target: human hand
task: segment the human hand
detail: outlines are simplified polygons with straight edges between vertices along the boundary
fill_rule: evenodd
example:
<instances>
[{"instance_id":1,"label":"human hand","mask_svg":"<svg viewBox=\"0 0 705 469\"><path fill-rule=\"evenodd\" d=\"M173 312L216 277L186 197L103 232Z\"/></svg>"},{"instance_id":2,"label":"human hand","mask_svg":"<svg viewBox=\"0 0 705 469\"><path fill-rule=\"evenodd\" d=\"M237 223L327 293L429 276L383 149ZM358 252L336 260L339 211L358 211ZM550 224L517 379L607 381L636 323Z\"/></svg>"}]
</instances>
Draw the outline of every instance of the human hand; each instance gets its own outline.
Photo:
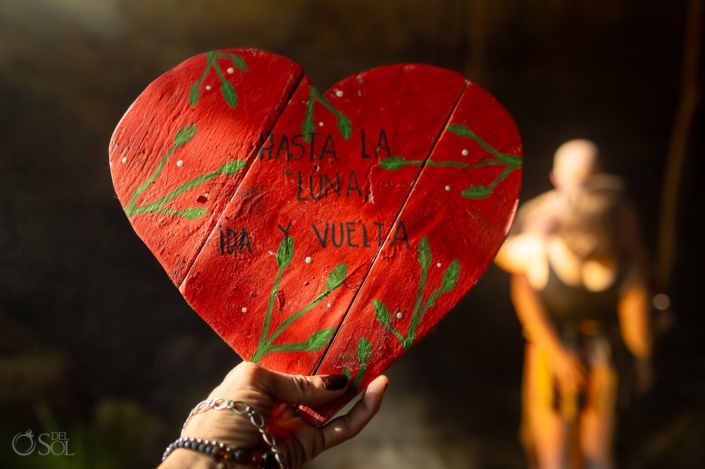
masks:
<instances>
[{"instance_id":1,"label":"human hand","mask_svg":"<svg viewBox=\"0 0 705 469\"><path fill-rule=\"evenodd\" d=\"M557 380L560 388L565 392L572 393L576 393L585 386L587 379L587 371L584 366L580 363L574 355L564 349L559 350L552 354L553 373Z\"/></svg>"},{"instance_id":2,"label":"human hand","mask_svg":"<svg viewBox=\"0 0 705 469\"><path fill-rule=\"evenodd\" d=\"M249 362L243 362L232 370L220 385L213 390L208 399L223 398L246 403L262 415L282 454L288 469L299 469L322 452L347 440L358 434L379 410L388 381L387 377L381 376L370 383L363 397L347 415L336 418L320 429L308 424L294 411L297 405L315 406L331 401L344 393L348 383L347 378L342 375L318 376L289 375L271 371ZM182 436L218 441L236 449L252 449L262 444L261 434L249 419L229 411L209 410L192 416ZM176 449L158 469L172 469L188 467L216 468L215 460L204 454L184 449Z\"/></svg>"}]
</instances>

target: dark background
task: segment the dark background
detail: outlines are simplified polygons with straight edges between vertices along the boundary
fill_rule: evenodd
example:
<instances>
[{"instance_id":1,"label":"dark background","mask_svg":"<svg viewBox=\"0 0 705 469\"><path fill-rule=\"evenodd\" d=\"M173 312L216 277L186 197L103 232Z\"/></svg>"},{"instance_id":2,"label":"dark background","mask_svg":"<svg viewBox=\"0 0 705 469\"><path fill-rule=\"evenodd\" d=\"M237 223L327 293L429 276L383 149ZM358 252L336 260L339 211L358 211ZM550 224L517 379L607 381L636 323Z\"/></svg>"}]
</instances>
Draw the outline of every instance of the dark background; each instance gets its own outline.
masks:
<instances>
[{"instance_id":1,"label":"dark background","mask_svg":"<svg viewBox=\"0 0 705 469\"><path fill-rule=\"evenodd\" d=\"M644 240L654 254L664 167L679 98L686 0L399 0L255 1L213 0L3 0L0 4L0 467L153 467L192 406L204 397L240 358L192 311L131 227L114 194L108 163L108 141L122 114L152 80L189 57L206 50L247 46L282 54L301 65L320 90L362 70L395 63L419 62L457 70L490 91L515 118L525 146L523 201L551 188L548 176L554 150L568 138L590 138L599 145L606 170L624 177L641 218ZM430 336L390 369L391 386L379 417L360 437L322 456L312 467L357 468L525 468L518 438L523 338L508 296L508 276L493 266L476 287ZM696 302L703 287L698 226L704 216L698 184L703 141L703 116L699 107L689 139L679 201L677 260L671 293L676 319L672 328L658 339L656 351L657 383L620 420L617 451L620 467L700 468L705 464L705 355L702 306ZM52 428L67 432L77 456L21 458L12 453L11 437L31 427L37 434Z\"/></svg>"}]
</instances>

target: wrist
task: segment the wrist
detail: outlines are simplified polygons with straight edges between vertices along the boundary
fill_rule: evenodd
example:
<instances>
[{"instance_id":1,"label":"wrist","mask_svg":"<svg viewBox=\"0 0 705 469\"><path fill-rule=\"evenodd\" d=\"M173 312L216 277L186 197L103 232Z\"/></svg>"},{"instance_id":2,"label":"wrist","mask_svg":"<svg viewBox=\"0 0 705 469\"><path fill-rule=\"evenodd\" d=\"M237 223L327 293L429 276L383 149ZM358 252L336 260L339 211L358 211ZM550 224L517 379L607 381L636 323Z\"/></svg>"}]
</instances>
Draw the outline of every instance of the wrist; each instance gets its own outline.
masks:
<instances>
[{"instance_id":1,"label":"wrist","mask_svg":"<svg viewBox=\"0 0 705 469\"><path fill-rule=\"evenodd\" d=\"M233 448L242 449L250 449L256 446L261 440L260 434L257 429L253 426L248 417L228 411L221 411L211 410L207 412L194 414L182 434L183 437L187 437L204 439L221 442Z\"/></svg>"},{"instance_id":2,"label":"wrist","mask_svg":"<svg viewBox=\"0 0 705 469\"><path fill-rule=\"evenodd\" d=\"M169 456L157 469L175 469L179 468L200 469L216 469L217 463L212 457L198 452L182 448L177 448Z\"/></svg>"}]
</instances>

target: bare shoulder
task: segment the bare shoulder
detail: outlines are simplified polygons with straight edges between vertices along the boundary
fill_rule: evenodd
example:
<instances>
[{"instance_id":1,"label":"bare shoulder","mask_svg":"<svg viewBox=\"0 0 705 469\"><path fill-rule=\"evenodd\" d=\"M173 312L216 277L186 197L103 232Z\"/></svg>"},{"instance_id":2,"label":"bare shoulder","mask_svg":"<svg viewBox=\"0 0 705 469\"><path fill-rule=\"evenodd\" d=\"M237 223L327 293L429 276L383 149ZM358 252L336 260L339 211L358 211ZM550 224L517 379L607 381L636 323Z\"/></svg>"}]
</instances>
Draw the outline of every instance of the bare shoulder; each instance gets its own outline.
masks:
<instances>
[{"instance_id":1,"label":"bare shoulder","mask_svg":"<svg viewBox=\"0 0 705 469\"><path fill-rule=\"evenodd\" d=\"M556 190L551 190L529 200L522 205L517 213L515 222L510 233L510 237L516 235L527 232L546 232L550 230L550 225L555 221L556 217L563 208L564 202Z\"/></svg>"}]
</instances>

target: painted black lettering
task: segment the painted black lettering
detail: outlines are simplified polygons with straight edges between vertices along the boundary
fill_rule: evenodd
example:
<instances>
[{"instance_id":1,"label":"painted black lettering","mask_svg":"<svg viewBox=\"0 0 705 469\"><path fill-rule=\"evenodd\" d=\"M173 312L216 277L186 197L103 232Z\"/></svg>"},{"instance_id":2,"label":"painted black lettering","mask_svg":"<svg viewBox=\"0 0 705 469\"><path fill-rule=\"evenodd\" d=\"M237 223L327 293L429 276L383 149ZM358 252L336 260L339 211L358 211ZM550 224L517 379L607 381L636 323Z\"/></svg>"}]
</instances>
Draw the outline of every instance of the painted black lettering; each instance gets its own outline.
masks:
<instances>
[{"instance_id":1,"label":"painted black lettering","mask_svg":"<svg viewBox=\"0 0 705 469\"><path fill-rule=\"evenodd\" d=\"M315 135L320 135L320 133L311 132L310 135L311 139L310 144L310 161L313 162L314 160L314 147Z\"/></svg>"},{"instance_id":2,"label":"painted black lettering","mask_svg":"<svg viewBox=\"0 0 705 469\"><path fill-rule=\"evenodd\" d=\"M366 144L365 140L365 136L364 129L361 129L362 151L361 155L363 159L364 158L371 158L371 155L367 154L366 155L365 148Z\"/></svg>"},{"instance_id":3,"label":"painted black lettering","mask_svg":"<svg viewBox=\"0 0 705 469\"><path fill-rule=\"evenodd\" d=\"M289 144L288 139L286 135L283 135L281 141L274 159L277 160L281 151L286 151L287 161L289 160L291 156L289 148Z\"/></svg>"},{"instance_id":4,"label":"painted black lettering","mask_svg":"<svg viewBox=\"0 0 705 469\"><path fill-rule=\"evenodd\" d=\"M410 249L409 241L405 227L402 221L400 219L393 239L390 245L390 247L394 247L394 245L397 240L404 241L406 244L406 249ZM403 233L403 237L398 236L400 231L404 232Z\"/></svg>"},{"instance_id":5,"label":"painted black lettering","mask_svg":"<svg viewBox=\"0 0 705 469\"><path fill-rule=\"evenodd\" d=\"M291 160L295 160L296 161L301 159L305 154L305 148L302 144L298 143L297 144L297 139L301 139L303 138L302 134L296 134L291 140L291 142L292 146L296 146L300 148L301 152L299 156L297 157L294 156L293 151L289 153L289 156Z\"/></svg>"},{"instance_id":6,"label":"painted black lettering","mask_svg":"<svg viewBox=\"0 0 705 469\"><path fill-rule=\"evenodd\" d=\"M388 157L391 157L389 146L387 139L386 133L384 129L381 129L377 148L375 153L377 158L379 158L379 154L381 149L385 149Z\"/></svg>"},{"instance_id":7,"label":"painted black lettering","mask_svg":"<svg viewBox=\"0 0 705 469\"><path fill-rule=\"evenodd\" d=\"M350 197L349 196L351 190L355 191L360 195L358 196L362 197L362 194L360 189L358 183L357 179L354 173L354 171L351 171L348 183L348 185L346 193L346 197ZM354 185L353 187L353 183L354 181Z\"/></svg>"},{"instance_id":8,"label":"painted black lettering","mask_svg":"<svg viewBox=\"0 0 705 469\"><path fill-rule=\"evenodd\" d=\"M301 171L297 171L298 182L297 195L297 200L300 201L306 201L310 199L303 197L302 196L302 178Z\"/></svg>"},{"instance_id":9,"label":"painted black lettering","mask_svg":"<svg viewBox=\"0 0 705 469\"><path fill-rule=\"evenodd\" d=\"M323 150L319 156L319 161L322 160L324 154L328 153L333 155L333 160L337 160L335 151L334 142L332 137L333 136L329 134L324 144ZM330 141L330 150L328 150L329 144Z\"/></svg>"},{"instance_id":10,"label":"painted black lettering","mask_svg":"<svg viewBox=\"0 0 705 469\"><path fill-rule=\"evenodd\" d=\"M336 243L335 236L336 238L335 229L335 223L332 223L331 238L332 242L335 247L341 247L344 241L345 233L344 235L343 224L344 223L340 222L340 244Z\"/></svg>"},{"instance_id":11,"label":"painted black lettering","mask_svg":"<svg viewBox=\"0 0 705 469\"><path fill-rule=\"evenodd\" d=\"M225 255L224 250L224 236L221 228L219 231L219 247L221 256Z\"/></svg>"},{"instance_id":12,"label":"painted black lettering","mask_svg":"<svg viewBox=\"0 0 705 469\"><path fill-rule=\"evenodd\" d=\"M268 160L271 160L273 147L274 143L273 138L273 134L270 132L268 136L269 146L264 146L264 137L262 133L260 133L260 142L263 146L260 149L259 154L259 160L262 161L264 152L268 150Z\"/></svg>"},{"instance_id":13,"label":"painted black lettering","mask_svg":"<svg viewBox=\"0 0 705 469\"><path fill-rule=\"evenodd\" d=\"M371 247L371 246L368 242L366 227L364 223L362 224L363 236L363 247Z\"/></svg>"},{"instance_id":14,"label":"painted black lettering","mask_svg":"<svg viewBox=\"0 0 705 469\"><path fill-rule=\"evenodd\" d=\"M289 235L288 234L289 230L291 226L292 222L290 221L288 224L286 229L284 229L281 225L277 224L278 228L284 233L284 240L287 240ZM285 243L285 253L288 254L288 252L289 242Z\"/></svg>"},{"instance_id":15,"label":"painted black lettering","mask_svg":"<svg viewBox=\"0 0 705 469\"><path fill-rule=\"evenodd\" d=\"M359 247L359 244L353 244L351 241L351 233L356 232L355 228L351 229L351 225L354 226L356 222L346 222L345 227L346 225L347 238L348 242L348 246L353 247Z\"/></svg>"},{"instance_id":16,"label":"painted black lettering","mask_svg":"<svg viewBox=\"0 0 705 469\"><path fill-rule=\"evenodd\" d=\"M322 239L314 223L312 226L317 237L322 247L322 248L326 248L327 239L328 235L329 225L330 224L326 223L325 228L324 235Z\"/></svg>"},{"instance_id":17,"label":"painted black lettering","mask_svg":"<svg viewBox=\"0 0 705 469\"><path fill-rule=\"evenodd\" d=\"M328 186L329 184L331 188L339 197L341 194L341 189L339 173L336 173L336 181L337 185L335 187L332 182L329 178L328 175L325 175L325 198L327 198L328 192Z\"/></svg>"},{"instance_id":18,"label":"painted black lettering","mask_svg":"<svg viewBox=\"0 0 705 469\"><path fill-rule=\"evenodd\" d=\"M283 232L285 239L289 236L288 233L290 229L292 222L290 221L287 226L288 227L284 228L279 224L277 224L278 228Z\"/></svg>"},{"instance_id":19,"label":"painted black lettering","mask_svg":"<svg viewBox=\"0 0 705 469\"><path fill-rule=\"evenodd\" d=\"M310 194L312 199L314 200L318 200L322 197L323 193L323 180L321 175L318 175L319 183L319 188L318 195L317 197L314 193L313 184L313 176L309 176Z\"/></svg>"},{"instance_id":20,"label":"painted black lettering","mask_svg":"<svg viewBox=\"0 0 705 469\"><path fill-rule=\"evenodd\" d=\"M238 253L242 253L242 249L246 246L247 247L250 254L252 253L249 236L245 228L242 228L241 233L241 237L239 246L238 251Z\"/></svg>"},{"instance_id":21,"label":"painted black lettering","mask_svg":"<svg viewBox=\"0 0 705 469\"><path fill-rule=\"evenodd\" d=\"M233 254L237 246L237 235L235 231L231 229L228 228L226 231L226 242L227 254ZM231 237L232 239L232 247L231 244Z\"/></svg>"}]
</instances>

